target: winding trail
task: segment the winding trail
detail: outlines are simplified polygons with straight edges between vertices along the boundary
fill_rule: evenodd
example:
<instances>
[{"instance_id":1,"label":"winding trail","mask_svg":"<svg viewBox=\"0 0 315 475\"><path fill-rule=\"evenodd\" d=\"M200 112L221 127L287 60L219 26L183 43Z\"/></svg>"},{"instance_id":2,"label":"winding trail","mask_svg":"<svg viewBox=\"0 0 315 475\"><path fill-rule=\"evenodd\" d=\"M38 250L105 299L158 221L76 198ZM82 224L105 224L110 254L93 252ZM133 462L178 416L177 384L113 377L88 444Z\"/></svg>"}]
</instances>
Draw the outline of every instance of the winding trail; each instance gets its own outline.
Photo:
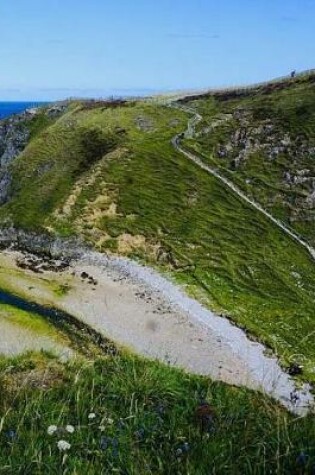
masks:
<instances>
[{"instance_id":1,"label":"winding trail","mask_svg":"<svg viewBox=\"0 0 315 475\"><path fill-rule=\"evenodd\" d=\"M17 265L17 259L21 258L21 253L12 250L14 242L20 244L20 236L17 232L15 238L9 239L10 249L0 254L0 266L5 272L7 284L33 302L51 306L69 314L104 336L144 356L160 360L194 373L209 376L213 379L263 392L272 397L293 413L303 415L314 409L314 398L307 383L297 387L294 379L284 372L275 356L267 355L264 345L249 339L246 333L225 318L217 315L186 294L184 290L154 270L125 258L109 256L58 240L49 244L49 255L66 256L72 264L68 270L58 274L48 271L38 276L27 269L22 272ZM205 164L202 159L182 146L181 141L184 136L193 136L197 125L203 117L192 109L176 104L172 101L169 105L193 115L188 124L186 132L176 135L172 140L173 147L202 169L219 180L248 204L263 214L284 232L307 250L315 260L315 250L302 239L240 190L216 170ZM66 293L58 296L48 284L53 282L69 289ZM82 279L82 275L89 275L98 282L96 286L89 285ZM25 239L34 252L38 252L38 243L35 239ZM6 243L10 235L0 231Z\"/></svg>"},{"instance_id":2,"label":"winding trail","mask_svg":"<svg viewBox=\"0 0 315 475\"><path fill-rule=\"evenodd\" d=\"M222 182L227 187L235 193L245 202L260 212L271 221L286 234L306 249L314 261L315 259L315 249L311 246L292 230L288 228L285 224L276 218L266 210L258 203L253 200L243 193L235 184L225 177L220 174L217 170L205 164L200 157L185 148L181 144L182 139L185 137L193 137L195 133L195 126L204 118L194 110L185 106L180 106L169 101L170 106L181 110L194 116L188 122L187 130L184 133L178 134L173 138L171 142L175 149L197 165L197 166L210 174Z\"/></svg>"}]
</instances>

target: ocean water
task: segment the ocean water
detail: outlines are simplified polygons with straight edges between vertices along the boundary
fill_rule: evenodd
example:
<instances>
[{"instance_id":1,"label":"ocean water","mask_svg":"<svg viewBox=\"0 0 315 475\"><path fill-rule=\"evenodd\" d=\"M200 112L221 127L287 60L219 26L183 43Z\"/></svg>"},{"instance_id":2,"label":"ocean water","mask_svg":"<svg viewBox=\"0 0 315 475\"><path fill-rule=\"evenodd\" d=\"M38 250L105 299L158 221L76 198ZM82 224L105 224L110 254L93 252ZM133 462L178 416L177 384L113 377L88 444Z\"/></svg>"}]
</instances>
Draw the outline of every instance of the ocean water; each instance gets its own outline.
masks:
<instances>
[{"instance_id":1,"label":"ocean water","mask_svg":"<svg viewBox=\"0 0 315 475\"><path fill-rule=\"evenodd\" d=\"M44 104L46 103L38 102L0 102L0 120L10 116L14 114L17 114L22 112L29 108L36 107Z\"/></svg>"}]
</instances>

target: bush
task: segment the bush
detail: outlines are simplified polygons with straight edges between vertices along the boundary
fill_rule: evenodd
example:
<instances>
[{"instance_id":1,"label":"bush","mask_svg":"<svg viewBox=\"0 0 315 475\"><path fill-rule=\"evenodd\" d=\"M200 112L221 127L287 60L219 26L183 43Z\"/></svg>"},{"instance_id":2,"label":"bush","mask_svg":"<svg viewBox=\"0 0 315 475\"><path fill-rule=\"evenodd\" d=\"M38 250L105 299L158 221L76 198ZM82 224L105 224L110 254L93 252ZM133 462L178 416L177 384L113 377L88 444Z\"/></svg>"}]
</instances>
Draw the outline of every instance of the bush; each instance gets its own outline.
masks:
<instances>
[{"instance_id":1,"label":"bush","mask_svg":"<svg viewBox=\"0 0 315 475\"><path fill-rule=\"evenodd\" d=\"M84 169L88 168L94 163L102 158L103 156L112 151L117 147L118 143L118 137L111 131L106 131L97 126L93 128L83 128L81 134L81 144L84 158L82 160L81 167Z\"/></svg>"}]
</instances>

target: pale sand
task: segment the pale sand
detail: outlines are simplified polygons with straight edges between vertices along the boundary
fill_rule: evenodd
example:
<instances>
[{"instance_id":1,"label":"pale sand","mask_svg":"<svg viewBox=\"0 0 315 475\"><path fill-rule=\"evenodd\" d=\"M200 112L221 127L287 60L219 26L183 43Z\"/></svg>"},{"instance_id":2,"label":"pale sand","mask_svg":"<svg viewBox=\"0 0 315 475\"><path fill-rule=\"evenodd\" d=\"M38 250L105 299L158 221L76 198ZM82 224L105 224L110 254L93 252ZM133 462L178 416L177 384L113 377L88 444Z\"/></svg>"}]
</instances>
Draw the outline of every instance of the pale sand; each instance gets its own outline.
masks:
<instances>
[{"instance_id":1,"label":"pale sand","mask_svg":"<svg viewBox=\"0 0 315 475\"><path fill-rule=\"evenodd\" d=\"M61 274L46 272L44 276L35 276L31 271L23 271L20 278L15 279L15 286L27 293L28 297L40 303L50 303L77 317L120 345L128 347L137 353L151 358L155 358L193 373L207 375L213 379L262 391L275 398L290 410L303 415L314 402L307 386L297 391L294 382L287 374L282 371L276 359L265 356L263 346L248 339L245 333L225 319L217 316L197 302L186 295L175 285L151 269L139 265L127 259L117 258L110 258L95 252L87 252L82 259L73 262L70 270ZM61 298L56 298L43 283L49 278L62 282L67 281L71 286L71 290ZM17 253L7 252L2 255L2 265L13 266ZM99 282L95 288L79 277L84 270ZM30 289L28 280L23 281L23 273L33 281ZM299 397L296 402L292 401L291 392ZM74 270L75 276L70 275Z\"/></svg>"},{"instance_id":2,"label":"pale sand","mask_svg":"<svg viewBox=\"0 0 315 475\"><path fill-rule=\"evenodd\" d=\"M74 352L68 347L58 342L53 337L38 334L29 329L21 327L8 321L7 319L0 316L0 326L1 330L0 335L0 354L11 357L31 351L39 351L44 350L56 354L62 362L68 360L74 356Z\"/></svg>"}]
</instances>

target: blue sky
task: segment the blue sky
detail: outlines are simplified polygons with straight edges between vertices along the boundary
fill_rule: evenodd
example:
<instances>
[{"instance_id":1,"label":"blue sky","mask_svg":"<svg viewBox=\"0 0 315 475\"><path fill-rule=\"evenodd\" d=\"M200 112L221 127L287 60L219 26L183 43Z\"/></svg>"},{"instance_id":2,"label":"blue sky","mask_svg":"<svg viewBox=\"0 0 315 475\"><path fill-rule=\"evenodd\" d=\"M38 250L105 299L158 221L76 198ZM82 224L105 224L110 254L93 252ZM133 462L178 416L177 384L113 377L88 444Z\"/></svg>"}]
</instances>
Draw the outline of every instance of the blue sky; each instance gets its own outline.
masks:
<instances>
[{"instance_id":1,"label":"blue sky","mask_svg":"<svg viewBox=\"0 0 315 475\"><path fill-rule=\"evenodd\" d=\"M50 100L72 96L99 96L118 93L132 93L188 88L214 87L249 83L283 75L294 69L301 70L315 67L315 0L125 0L0 0L0 100L45 99Z\"/></svg>"}]
</instances>

